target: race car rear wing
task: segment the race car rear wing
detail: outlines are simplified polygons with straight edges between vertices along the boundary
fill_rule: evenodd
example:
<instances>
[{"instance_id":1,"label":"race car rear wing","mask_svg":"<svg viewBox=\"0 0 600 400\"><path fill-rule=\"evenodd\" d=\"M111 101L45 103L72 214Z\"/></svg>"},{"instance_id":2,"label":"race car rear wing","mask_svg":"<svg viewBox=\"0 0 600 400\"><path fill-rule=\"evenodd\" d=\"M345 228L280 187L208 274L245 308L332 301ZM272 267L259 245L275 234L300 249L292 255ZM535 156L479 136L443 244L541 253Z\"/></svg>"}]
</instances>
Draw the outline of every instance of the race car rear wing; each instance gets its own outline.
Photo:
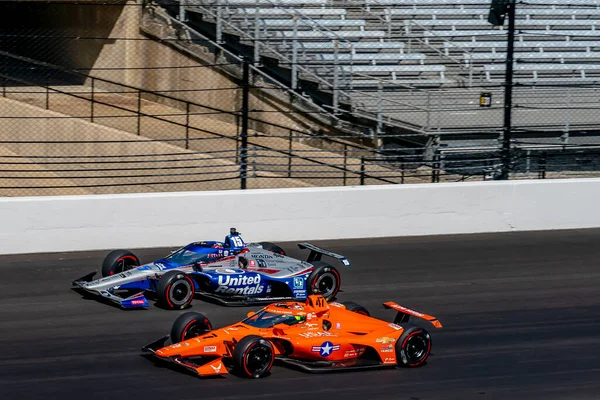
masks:
<instances>
[{"instance_id":1,"label":"race car rear wing","mask_svg":"<svg viewBox=\"0 0 600 400\"><path fill-rule=\"evenodd\" d=\"M393 302L387 302L383 303L384 309L393 309L397 311L397 314L393 322L395 324L407 323L411 315L428 321L436 328L442 328L442 324L440 322L436 317L418 312Z\"/></svg>"},{"instance_id":2,"label":"race car rear wing","mask_svg":"<svg viewBox=\"0 0 600 400\"><path fill-rule=\"evenodd\" d=\"M320 261L323 255L338 259L346 266L350 266L350 263L347 258L341 255L334 253L311 244L306 242L298 243L299 249L307 249L311 251L308 257L307 262L311 263L315 261Z\"/></svg>"}]
</instances>

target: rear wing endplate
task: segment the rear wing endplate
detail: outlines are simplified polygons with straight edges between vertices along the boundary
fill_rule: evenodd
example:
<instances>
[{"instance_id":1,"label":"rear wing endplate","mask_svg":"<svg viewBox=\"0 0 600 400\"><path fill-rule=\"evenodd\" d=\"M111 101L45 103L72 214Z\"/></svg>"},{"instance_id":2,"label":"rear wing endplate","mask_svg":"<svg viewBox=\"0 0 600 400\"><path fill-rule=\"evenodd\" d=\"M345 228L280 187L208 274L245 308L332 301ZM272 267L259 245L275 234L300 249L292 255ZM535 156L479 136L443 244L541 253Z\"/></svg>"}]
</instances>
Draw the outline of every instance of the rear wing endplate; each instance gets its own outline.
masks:
<instances>
[{"instance_id":1,"label":"rear wing endplate","mask_svg":"<svg viewBox=\"0 0 600 400\"><path fill-rule=\"evenodd\" d=\"M323 255L325 255L337 259L342 262L345 266L350 266L350 263L347 258L341 255L334 253L311 244L309 243L303 242L298 244L299 249L307 249L311 251L307 260L307 262L311 263L315 261L320 261Z\"/></svg>"},{"instance_id":2,"label":"rear wing endplate","mask_svg":"<svg viewBox=\"0 0 600 400\"><path fill-rule=\"evenodd\" d=\"M419 312L408 308L393 302L387 302L383 303L384 309L393 309L397 311L397 314L394 320L394 324L399 324L408 322L410 316L412 316L423 319L428 321L436 328L442 328L442 324L440 322L436 317Z\"/></svg>"}]
</instances>

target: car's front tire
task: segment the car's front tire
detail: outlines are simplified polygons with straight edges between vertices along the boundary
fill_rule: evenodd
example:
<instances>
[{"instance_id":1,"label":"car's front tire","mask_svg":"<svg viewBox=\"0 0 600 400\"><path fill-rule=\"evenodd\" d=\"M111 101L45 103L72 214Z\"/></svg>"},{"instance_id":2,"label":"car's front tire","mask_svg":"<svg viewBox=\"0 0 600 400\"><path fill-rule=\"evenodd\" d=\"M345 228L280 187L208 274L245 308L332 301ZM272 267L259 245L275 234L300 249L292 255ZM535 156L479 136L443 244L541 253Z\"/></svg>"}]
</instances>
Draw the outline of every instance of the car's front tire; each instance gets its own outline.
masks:
<instances>
[{"instance_id":1,"label":"car's front tire","mask_svg":"<svg viewBox=\"0 0 600 400\"><path fill-rule=\"evenodd\" d=\"M275 355L275 351L271 342L257 335L249 335L241 339L236 345L234 349L232 358L239 373L243 376L249 378L261 378L268 374L273 364Z\"/></svg>"},{"instance_id":2,"label":"car's front tire","mask_svg":"<svg viewBox=\"0 0 600 400\"><path fill-rule=\"evenodd\" d=\"M102 265L102 276L105 277L114 275L134 268L140 266L140 262L137 256L130 251L120 249L122 250L115 250L109 253L105 258Z\"/></svg>"},{"instance_id":3,"label":"car's front tire","mask_svg":"<svg viewBox=\"0 0 600 400\"><path fill-rule=\"evenodd\" d=\"M156 295L160 304L164 307L171 309L179 310L187 308L193 300L195 295L195 285L193 280L186 274L180 271L169 271L160 277L156 289Z\"/></svg>"},{"instance_id":4,"label":"car's front tire","mask_svg":"<svg viewBox=\"0 0 600 400\"><path fill-rule=\"evenodd\" d=\"M398 365L405 367L417 367L423 365L426 361L430 353L432 344L430 334L423 328L411 324L403 325L405 330L395 345L396 356Z\"/></svg>"},{"instance_id":5,"label":"car's front tire","mask_svg":"<svg viewBox=\"0 0 600 400\"><path fill-rule=\"evenodd\" d=\"M209 319L204 314L196 312L187 312L187 313L180 315L173 323L170 334L171 341L173 344L199 336L212 330L212 325Z\"/></svg>"},{"instance_id":6,"label":"car's front tire","mask_svg":"<svg viewBox=\"0 0 600 400\"><path fill-rule=\"evenodd\" d=\"M309 291L309 294L320 294L328 301L332 300L337 294L340 288L341 282L340 275L336 268L324 262L318 261L313 262L314 269L307 280L307 287Z\"/></svg>"}]
</instances>

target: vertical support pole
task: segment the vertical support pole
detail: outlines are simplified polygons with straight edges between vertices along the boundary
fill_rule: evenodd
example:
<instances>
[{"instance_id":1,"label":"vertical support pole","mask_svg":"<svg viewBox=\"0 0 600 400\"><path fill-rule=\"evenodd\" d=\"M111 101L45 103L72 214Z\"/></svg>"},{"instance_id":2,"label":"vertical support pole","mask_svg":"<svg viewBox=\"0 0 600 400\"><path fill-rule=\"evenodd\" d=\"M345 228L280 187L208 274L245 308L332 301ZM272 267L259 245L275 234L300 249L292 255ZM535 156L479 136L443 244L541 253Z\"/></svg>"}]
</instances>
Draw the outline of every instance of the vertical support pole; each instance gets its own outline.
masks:
<instances>
[{"instance_id":1,"label":"vertical support pole","mask_svg":"<svg viewBox=\"0 0 600 400\"><path fill-rule=\"evenodd\" d=\"M293 30L292 55L292 59L291 84L292 90L297 90L297 39L298 41L297 34L297 29L298 17L295 13L294 18Z\"/></svg>"},{"instance_id":2,"label":"vertical support pole","mask_svg":"<svg viewBox=\"0 0 600 400\"><path fill-rule=\"evenodd\" d=\"M426 121L426 131L429 131L431 122L431 103L430 101L431 91L427 91L427 102Z\"/></svg>"},{"instance_id":3,"label":"vertical support pole","mask_svg":"<svg viewBox=\"0 0 600 400\"><path fill-rule=\"evenodd\" d=\"M141 133L141 90L138 90L137 109L137 135L139 136Z\"/></svg>"},{"instance_id":4,"label":"vertical support pole","mask_svg":"<svg viewBox=\"0 0 600 400\"><path fill-rule=\"evenodd\" d=\"M380 80L378 83L378 87L377 108L377 138L382 132L383 119L382 100L383 102L382 95L382 83Z\"/></svg>"},{"instance_id":5,"label":"vertical support pole","mask_svg":"<svg viewBox=\"0 0 600 400\"><path fill-rule=\"evenodd\" d=\"M241 138L240 161L240 173L241 189L244 190L247 186L246 178L247 180L247 157L248 137L249 103L249 62L244 57L243 64L243 79L242 86L243 84L242 101L242 121Z\"/></svg>"},{"instance_id":6,"label":"vertical support pole","mask_svg":"<svg viewBox=\"0 0 600 400\"><path fill-rule=\"evenodd\" d=\"M218 44L222 44L222 14L223 4L222 0L217 0L217 4L216 5L217 9L216 26L216 40Z\"/></svg>"},{"instance_id":7,"label":"vertical support pole","mask_svg":"<svg viewBox=\"0 0 600 400\"><path fill-rule=\"evenodd\" d=\"M185 8L187 5L187 0L180 0L179 3L179 20L183 22L186 21L186 12Z\"/></svg>"},{"instance_id":8,"label":"vertical support pole","mask_svg":"<svg viewBox=\"0 0 600 400\"><path fill-rule=\"evenodd\" d=\"M546 177L547 152L542 152L540 161L539 162L539 167L538 178L541 179L545 179Z\"/></svg>"},{"instance_id":9,"label":"vertical support pole","mask_svg":"<svg viewBox=\"0 0 600 400\"><path fill-rule=\"evenodd\" d=\"M94 123L94 104L95 100L94 98L95 90L94 85L95 87L95 80L92 76L91 81L91 93L90 112L90 122Z\"/></svg>"},{"instance_id":10,"label":"vertical support pole","mask_svg":"<svg viewBox=\"0 0 600 400\"><path fill-rule=\"evenodd\" d=\"M569 86L567 89L567 117L565 123L564 132L562 136L562 140L563 144L567 144L569 142L570 130L571 107L572 103L571 93L571 89Z\"/></svg>"},{"instance_id":11,"label":"vertical support pole","mask_svg":"<svg viewBox=\"0 0 600 400\"><path fill-rule=\"evenodd\" d=\"M504 121L502 143L502 171L499 177L500 180L507 180L509 176L511 149L510 150L512 128L511 127L512 98L513 80L514 37L515 35L515 14L516 0L511 0L507 7L509 20L506 66L505 87Z\"/></svg>"},{"instance_id":12,"label":"vertical support pole","mask_svg":"<svg viewBox=\"0 0 600 400\"><path fill-rule=\"evenodd\" d=\"M6 97L6 93L7 79L5 76L3 79L3 97Z\"/></svg>"},{"instance_id":13,"label":"vertical support pole","mask_svg":"<svg viewBox=\"0 0 600 400\"><path fill-rule=\"evenodd\" d=\"M292 138L293 133L291 129L289 129L289 137L288 156L288 178L291 178L292 174L292 153L293 149Z\"/></svg>"},{"instance_id":14,"label":"vertical support pole","mask_svg":"<svg viewBox=\"0 0 600 400\"><path fill-rule=\"evenodd\" d=\"M343 173L343 186L346 186L347 180L347 144L344 144L344 154Z\"/></svg>"},{"instance_id":15,"label":"vertical support pole","mask_svg":"<svg viewBox=\"0 0 600 400\"><path fill-rule=\"evenodd\" d=\"M189 149L189 130L190 110L190 103L188 102L186 102L186 115L185 134L186 141L185 144L185 148L188 149Z\"/></svg>"},{"instance_id":16,"label":"vertical support pole","mask_svg":"<svg viewBox=\"0 0 600 400\"><path fill-rule=\"evenodd\" d=\"M361 186L364 185L365 181L365 163L364 156L361 156L360 163L360 184Z\"/></svg>"},{"instance_id":17,"label":"vertical support pole","mask_svg":"<svg viewBox=\"0 0 600 400\"><path fill-rule=\"evenodd\" d=\"M47 78L46 83L46 100L45 105L46 109L49 109L49 81Z\"/></svg>"},{"instance_id":18,"label":"vertical support pole","mask_svg":"<svg viewBox=\"0 0 600 400\"><path fill-rule=\"evenodd\" d=\"M336 38L334 42L334 62L333 93L333 99L334 115L338 115L339 113L338 107L339 103L339 61L338 57L339 53L339 39Z\"/></svg>"},{"instance_id":19,"label":"vertical support pole","mask_svg":"<svg viewBox=\"0 0 600 400\"><path fill-rule=\"evenodd\" d=\"M260 37L259 14L259 4L258 0L256 0L255 14L254 21L254 65L259 67L260 53L260 44L261 46Z\"/></svg>"}]
</instances>

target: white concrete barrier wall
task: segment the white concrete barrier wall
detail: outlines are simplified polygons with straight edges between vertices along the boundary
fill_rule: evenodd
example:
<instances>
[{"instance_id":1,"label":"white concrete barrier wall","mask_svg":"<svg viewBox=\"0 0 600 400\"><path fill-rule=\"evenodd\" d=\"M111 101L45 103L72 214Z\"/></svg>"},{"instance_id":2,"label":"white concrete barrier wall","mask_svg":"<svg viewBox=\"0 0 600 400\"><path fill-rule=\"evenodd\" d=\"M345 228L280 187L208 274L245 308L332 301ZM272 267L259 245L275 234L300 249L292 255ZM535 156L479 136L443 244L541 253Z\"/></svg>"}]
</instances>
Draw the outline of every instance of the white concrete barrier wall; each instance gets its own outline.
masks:
<instances>
[{"instance_id":1,"label":"white concrete barrier wall","mask_svg":"<svg viewBox=\"0 0 600 400\"><path fill-rule=\"evenodd\" d=\"M496 232L600 227L600 179L573 179L569 180L546 180L319 188L276 189L236 191L14 198L0 198L0 254L178 246L199 240L222 240L231 227L237 227L247 241L289 241Z\"/></svg>"}]
</instances>

